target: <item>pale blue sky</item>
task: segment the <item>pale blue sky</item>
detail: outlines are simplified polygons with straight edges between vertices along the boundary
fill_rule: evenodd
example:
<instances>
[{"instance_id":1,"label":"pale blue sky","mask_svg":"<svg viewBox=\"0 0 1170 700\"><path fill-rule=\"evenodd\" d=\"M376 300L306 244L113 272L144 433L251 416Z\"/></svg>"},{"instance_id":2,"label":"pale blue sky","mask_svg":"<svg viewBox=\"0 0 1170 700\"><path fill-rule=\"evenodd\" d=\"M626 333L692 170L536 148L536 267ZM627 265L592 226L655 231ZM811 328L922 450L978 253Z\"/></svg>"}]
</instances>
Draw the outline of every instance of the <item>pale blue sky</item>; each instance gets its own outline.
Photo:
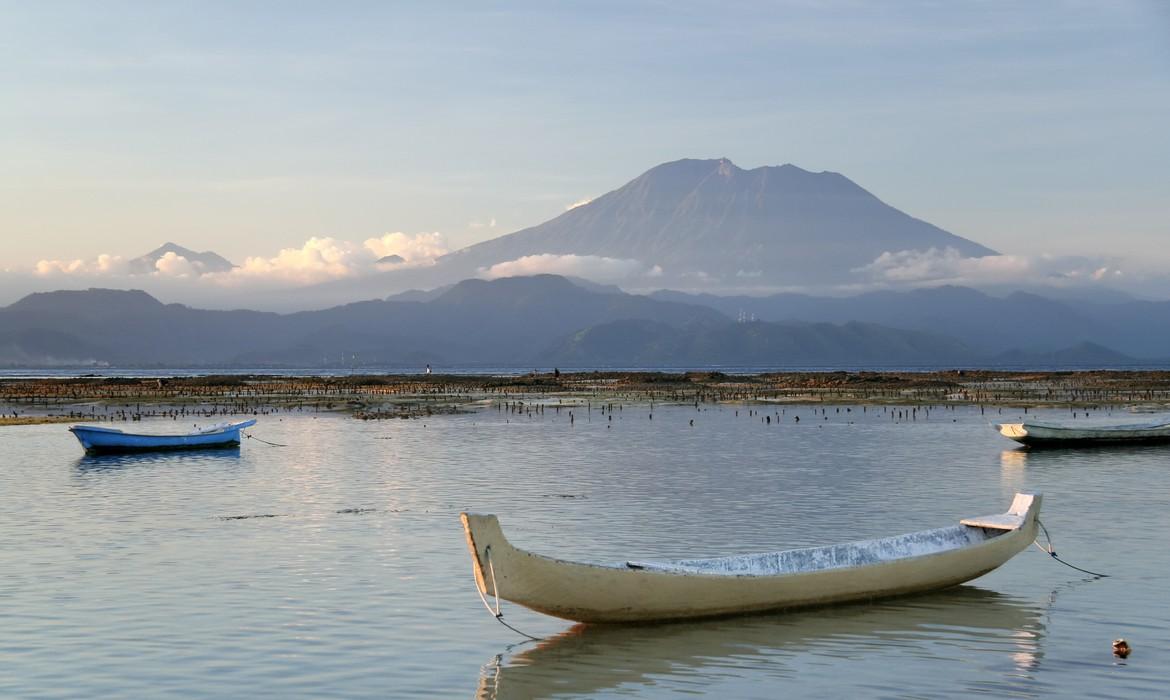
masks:
<instances>
[{"instance_id":1,"label":"pale blue sky","mask_svg":"<svg viewBox=\"0 0 1170 700\"><path fill-rule=\"evenodd\" d=\"M356 242L390 232L440 232L452 248L542 222L574 202L615 188L657 163L684 157L728 157L743 167L785 163L843 173L897 208L1006 253L1100 255L1170 263L1170 3L1084 2L837 2L732 2L430 3L204 2L0 2L0 228L6 245L0 269L35 265L38 260L138 255L166 240L244 260L325 235Z\"/></svg>"}]
</instances>

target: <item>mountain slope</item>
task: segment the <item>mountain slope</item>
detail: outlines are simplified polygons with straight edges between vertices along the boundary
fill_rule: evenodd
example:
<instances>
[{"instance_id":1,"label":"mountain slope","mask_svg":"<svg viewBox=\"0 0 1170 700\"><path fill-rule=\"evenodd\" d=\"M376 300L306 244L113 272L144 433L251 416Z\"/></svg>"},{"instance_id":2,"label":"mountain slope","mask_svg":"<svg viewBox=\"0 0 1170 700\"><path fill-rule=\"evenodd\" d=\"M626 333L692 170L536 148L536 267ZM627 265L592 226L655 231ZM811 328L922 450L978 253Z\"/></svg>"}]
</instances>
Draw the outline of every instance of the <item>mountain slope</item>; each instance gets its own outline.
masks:
<instances>
[{"instance_id":1,"label":"mountain slope","mask_svg":"<svg viewBox=\"0 0 1170 700\"><path fill-rule=\"evenodd\" d=\"M992 354L1016 348L1032 351L1051 351L1088 340L1093 340L1145 356L1170 356L1170 345L1164 348L1119 346L1115 339L1126 335L1108 322L1107 316L1083 305L1065 303L1026 293L1016 293L1005 298L993 297L972 289L960 287L939 287L906 291L880 291L849 297L818 297L796 294L781 294L764 297L696 295L667 291L653 293L652 298L695 304L704 304L735 318L740 313L765 321L795 321L841 323L857 321L953 336L980 352Z\"/></svg>"},{"instance_id":2,"label":"mountain slope","mask_svg":"<svg viewBox=\"0 0 1170 700\"><path fill-rule=\"evenodd\" d=\"M801 367L856 366L946 366L977 362L979 357L962 343L941 335L893 329L871 324L849 323L844 325L795 323L719 323L681 329L650 321L619 321L593 327L575 334L541 355L546 362L563 366L694 367L707 365Z\"/></svg>"},{"instance_id":3,"label":"mountain slope","mask_svg":"<svg viewBox=\"0 0 1170 700\"><path fill-rule=\"evenodd\" d=\"M116 358L116 354L105 348L96 346L72 334L52 330L38 329L27 329L18 331L0 331L0 366L89 366L107 363Z\"/></svg>"},{"instance_id":4,"label":"mountain slope","mask_svg":"<svg viewBox=\"0 0 1170 700\"><path fill-rule=\"evenodd\" d=\"M326 310L289 315L299 323L318 327L332 322L345 329L407 335L445 358L456 358L462 363L522 365L555 340L582 328L619 319L651 318L673 325L727 320L722 314L703 306L658 301L642 296L591 291L558 276L541 275L491 280L468 279L458 283L430 301L367 301Z\"/></svg>"},{"instance_id":5,"label":"mountain slope","mask_svg":"<svg viewBox=\"0 0 1170 700\"><path fill-rule=\"evenodd\" d=\"M248 311L212 311L162 303L144 292L94 289L33 294L0 311L0 364L30 366L110 364L124 366L283 366L316 367L459 365L514 367L615 365L630 366L950 366L1124 366L1170 356L1170 305L1137 304L1130 315L1106 307L1073 309L1029 294L997 299L959 288L876 295L853 301L808 298L784 299L789 310L802 305L805 314L853 316L844 322L733 322L735 299L730 315L702 305L586 288L561 277L544 276L462 281L427 301L365 301L318 311L282 314ZM998 351L966 341L955 331L969 324L977 341L986 333L997 334ZM1140 335L1145 330L1151 352L1134 352L1117 345L1113 339ZM1116 326L1104 325L1095 315L1132 319ZM881 309L890 323L858 322L858 316L878 317ZM920 327L907 329L908 318ZM1023 350L998 355L1010 347Z\"/></svg>"},{"instance_id":6,"label":"mountain slope","mask_svg":"<svg viewBox=\"0 0 1170 700\"><path fill-rule=\"evenodd\" d=\"M659 266L668 279L701 275L728 280L749 276L756 283L785 284L846 280L885 251L952 247L965 256L991 255L994 251L893 209L839 173L813 173L791 165L742 170L726 159L712 160L680 160L655 167L624 186L542 224L459 250L439 260L447 270L464 277L498 263L538 254L595 256L638 260L648 268Z\"/></svg>"},{"instance_id":7,"label":"mountain slope","mask_svg":"<svg viewBox=\"0 0 1170 700\"><path fill-rule=\"evenodd\" d=\"M365 301L323 310L283 315L249 311L208 311L175 304L165 305L144 292L94 289L31 295L0 311L0 338L8 339L10 362L60 364L60 358L138 365L189 366L251 364L338 366L446 361L461 364L527 365L540 349L581 328L628 318L652 318L673 326L727 321L722 314L703 306L674 303L621 293L590 291L563 278L547 276L493 280L465 280L429 301ZM57 338L53 346L29 341L29 331L68 334L103 352L61 356L59 348L68 346L68 339Z\"/></svg>"}]
</instances>

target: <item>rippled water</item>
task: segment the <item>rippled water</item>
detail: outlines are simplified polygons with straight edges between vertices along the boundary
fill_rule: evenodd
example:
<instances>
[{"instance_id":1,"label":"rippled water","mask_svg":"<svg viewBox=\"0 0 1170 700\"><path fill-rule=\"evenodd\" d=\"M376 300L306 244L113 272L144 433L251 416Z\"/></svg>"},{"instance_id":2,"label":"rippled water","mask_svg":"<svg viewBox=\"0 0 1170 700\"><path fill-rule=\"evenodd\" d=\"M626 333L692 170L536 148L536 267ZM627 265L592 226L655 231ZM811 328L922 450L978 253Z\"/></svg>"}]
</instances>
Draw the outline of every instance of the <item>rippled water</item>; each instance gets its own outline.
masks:
<instances>
[{"instance_id":1,"label":"rippled water","mask_svg":"<svg viewBox=\"0 0 1170 700\"><path fill-rule=\"evenodd\" d=\"M1170 680L1170 555L1162 536L1170 522L1170 448L1022 451L990 429L986 421L1015 417L1014 411L938 408L906 421L881 408L788 406L761 408L775 422L765 423L754 407L626 406L611 414L583 407L523 416L492 408L470 415L375 422L295 415L262 420L254 434L288 448L249 442L235 451L87 458L63 425L0 428L0 697L661 697L690 693L749 698L873 696L889 697L1022 696L1143 697L1163 695ZM544 641L529 644L491 619L477 597L457 514L462 508L497 513L516 545L586 561L708 556L838 542L951 524L959 517L1003 511L1016 490L1044 491L1044 518L1064 559L1113 576L1095 581L1031 549L973 584L926 596L772 616L627 628L579 627L505 604L506 619ZM1110 641L1128 637L1135 653L1124 663L1111 656Z\"/></svg>"}]
</instances>

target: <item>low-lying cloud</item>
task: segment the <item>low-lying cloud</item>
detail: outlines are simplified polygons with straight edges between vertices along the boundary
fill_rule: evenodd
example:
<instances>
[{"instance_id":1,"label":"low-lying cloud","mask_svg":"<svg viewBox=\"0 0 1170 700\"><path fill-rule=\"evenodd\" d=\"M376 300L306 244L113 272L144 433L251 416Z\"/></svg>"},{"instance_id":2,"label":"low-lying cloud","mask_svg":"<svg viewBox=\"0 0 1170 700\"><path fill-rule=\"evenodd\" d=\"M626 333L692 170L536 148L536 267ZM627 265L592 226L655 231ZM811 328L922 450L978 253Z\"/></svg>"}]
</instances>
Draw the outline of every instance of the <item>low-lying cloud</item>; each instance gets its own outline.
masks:
<instances>
[{"instance_id":1,"label":"low-lying cloud","mask_svg":"<svg viewBox=\"0 0 1170 700\"><path fill-rule=\"evenodd\" d=\"M232 282L246 279L285 282L303 285L339 279L361 277L387 268L386 263L378 263L386 258L395 258L395 267L410 267L433 264L436 258L447 253L448 249L441 234L436 232L411 235L395 231L376 238L370 238L359 244L330 237L311 238L300 248L285 248L272 258L248 257L243 264L229 272L213 275L223 281Z\"/></svg>"},{"instance_id":2,"label":"low-lying cloud","mask_svg":"<svg viewBox=\"0 0 1170 700\"><path fill-rule=\"evenodd\" d=\"M127 283L145 278L198 279L210 283L234 286L250 282L305 285L340 279L360 277L393 267L417 267L433 264L435 259L450 252L441 234L436 232L412 234L392 232L357 243L332 237L312 237L301 246L282 249L272 256L250 256L230 271L208 272L202 264L171 251L158 258L149 271L135 271L129 261L119 256L103 254L91 260L40 260L33 271L38 277L101 278L127 277ZM394 258L393 265L378 262L387 258Z\"/></svg>"},{"instance_id":3,"label":"low-lying cloud","mask_svg":"<svg viewBox=\"0 0 1170 700\"><path fill-rule=\"evenodd\" d=\"M636 259L625 259L588 255L569 255L540 254L527 256L510 261L498 263L486 268L480 268L480 276L487 279L545 274L552 274L579 277L602 283L617 283L639 278L660 277L663 272L660 266L650 266Z\"/></svg>"},{"instance_id":4,"label":"low-lying cloud","mask_svg":"<svg viewBox=\"0 0 1170 700\"><path fill-rule=\"evenodd\" d=\"M853 271L875 282L919 286L946 284L966 285L1011 284L1062 286L1077 283L1117 282L1124 276L1112 261L1065 256L1039 256L999 255L979 257L965 257L954 248L939 249L932 248L927 250L909 250L884 253L869 264Z\"/></svg>"},{"instance_id":5,"label":"low-lying cloud","mask_svg":"<svg viewBox=\"0 0 1170 700\"><path fill-rule=\"evenodd\" d=\"M364 249L349 242L327 237L322 238L312 237L301 248L284 248L274 257L249 257L234 270L214 275L219 281L236 282L249 279L272 280L302 284L309 284L347 277L355 274L363 261L369 257Z\"/></svg>"},{"instance_id":6,"label":"low-lying cloud","mask_svg":"<svg viewBox=\"0 0 1170 700\"><path fill-rule=\"evenodd\" d=\"M170 277L196 277L202 274L202 266L174 252L169 251L155 262L155 274Z\"/></svg>"},{"instance_id":7,"label":"low-lying cloud","mask_svg":"<svg viewBox=\"0 0 1170 700\"><path fill-rule=\"evenodd\" d=\"M455 268L435 264L449 250L443 236L435 232L412 234L394 232L354 241L333 237L316 237L268 255L249 256L233 269L209 273L202 263L172 252L148 263L107 253L91 259L44 259L34 266L0 272L0 307L32 291L93 287L144 289L162 299L213 308L234 308L239 305L276 310L298 310L379 297L411 288L430 288L457 281ZM819 296L849 296L878 290L952 285L986 289L1025 288L1043 294L1043 288L1113 290L1156 299L1170 298L1170 276L1150 262L1127 259L1123 273L1117 262L1103 257L997 255L969 259L953 249L887 251L868 264L853 270L849 280L836 280L820 285L789 285L752 266L721 275L693 269L664 269L638 259L572 254L539 254L525 256L478 269L474 275L489 279L540 274L553 274L583 278L641 294L659 288L727 295L734 294L759 295L798 293Z\"/></svg>"},{"instance_id":8,"label":"low-lying cloud","mask_svg":"<svg viewBox=\"0 0 1170 700\"><path fill-rule=\"evenodd\" d=\"M81 259L65 260L41 260L35 266L34 270L37 275L44 276L82 275L119 275L128 273L128 264L122 257L106 254L101 254L89 262Z\"/></svg>"},{"instance_id":9,"label":"low-lying cloud","mask_svg":"<svg viewBox=\"0 0 1170 700\"><path fill-rule=\"evenodd\" d=\"M405 264L412 265L431 264L437 258L450 252L441 233L435 232L412 235L399 232L385 234L378 238L369 238L362 244L378 259L396 255L404 259ZM495 226L495 219L491 220L491 226Z\"/></svg>"}]
</instances>

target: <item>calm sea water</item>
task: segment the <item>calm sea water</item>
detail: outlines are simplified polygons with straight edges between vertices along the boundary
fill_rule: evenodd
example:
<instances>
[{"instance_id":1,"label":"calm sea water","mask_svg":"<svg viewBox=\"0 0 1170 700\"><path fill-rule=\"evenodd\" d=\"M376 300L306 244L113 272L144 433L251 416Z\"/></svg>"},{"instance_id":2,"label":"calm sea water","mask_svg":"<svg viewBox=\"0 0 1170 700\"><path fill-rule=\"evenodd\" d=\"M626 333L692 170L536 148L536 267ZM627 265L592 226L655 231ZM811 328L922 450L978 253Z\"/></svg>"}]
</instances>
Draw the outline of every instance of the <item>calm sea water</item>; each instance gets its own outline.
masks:
<instances>
[{"instance_id":1,"label":"calm sea water","mask_svg":"<svg viewBox=\"0 0 1170 700\"><path fill-rule=\"evenodd\" d=\"M222 375L288 376L293 377L324 377L398 375L420 375L425 373L425 365L400 366L311 367L303 368L281 367L182 367L160 368L124 367L22 367L0 366L0 379L103 377L159 378ZM958 368L1000 371L1038 371L1042 372L1092 370L1154 371L1170 369L1170 364L1163 362L1135 362L1126 364L1050 365L1020 364L930 365L882 365L878 364L817 366L801 365L709 365L672 367L654 366L562 366L558 369L570 372L640 372L655 371L678 373L691 371L708 372L716 371L731 375L749 375L779 372L825 372L844 371L933 372ZM470 365L436 366L433 371L439 374L461 376L513 376L526 374L535 370L543 373L552 372L553 367Z\"/></svg>"},{"instance_id":2,"label":"calm sea water","mask_svg":"<svg viewBox=\"0 0 1170 700\"><path fill-rule=\"evenodd\" d=\"M222 697L669 697L684 693L736 697L1157 697L1170 688L1170 550L1163 541L1170 522L1170 450L1161 448L1026 452L994 433L986 422L1015 416L976 408L936 409L912 422L871 407L767 407L771 425L746 406L654 406L627 406L611 414L583 407L528 416L495 410L414 421L362 422L341 417L272 416L253 433L284 448L248 441L237 451L89 459L62 425L0 428L0 698ZM591 561L714 555L838 542L951 524L959 517L1004 511L1017 489L1045 492L1043 517L1063 558L1112 577L1094 580L1029 549L993 573L965 586L932 595L789 614L632 628L582 628L505 604L506 620L543 640L528 644L488 616L476 594L458 515L461 508L496 513L518 546ZM1110 642L1127 637L1136 651L1124 662L1111 656Z\"/></svg>"}]
</instances>

